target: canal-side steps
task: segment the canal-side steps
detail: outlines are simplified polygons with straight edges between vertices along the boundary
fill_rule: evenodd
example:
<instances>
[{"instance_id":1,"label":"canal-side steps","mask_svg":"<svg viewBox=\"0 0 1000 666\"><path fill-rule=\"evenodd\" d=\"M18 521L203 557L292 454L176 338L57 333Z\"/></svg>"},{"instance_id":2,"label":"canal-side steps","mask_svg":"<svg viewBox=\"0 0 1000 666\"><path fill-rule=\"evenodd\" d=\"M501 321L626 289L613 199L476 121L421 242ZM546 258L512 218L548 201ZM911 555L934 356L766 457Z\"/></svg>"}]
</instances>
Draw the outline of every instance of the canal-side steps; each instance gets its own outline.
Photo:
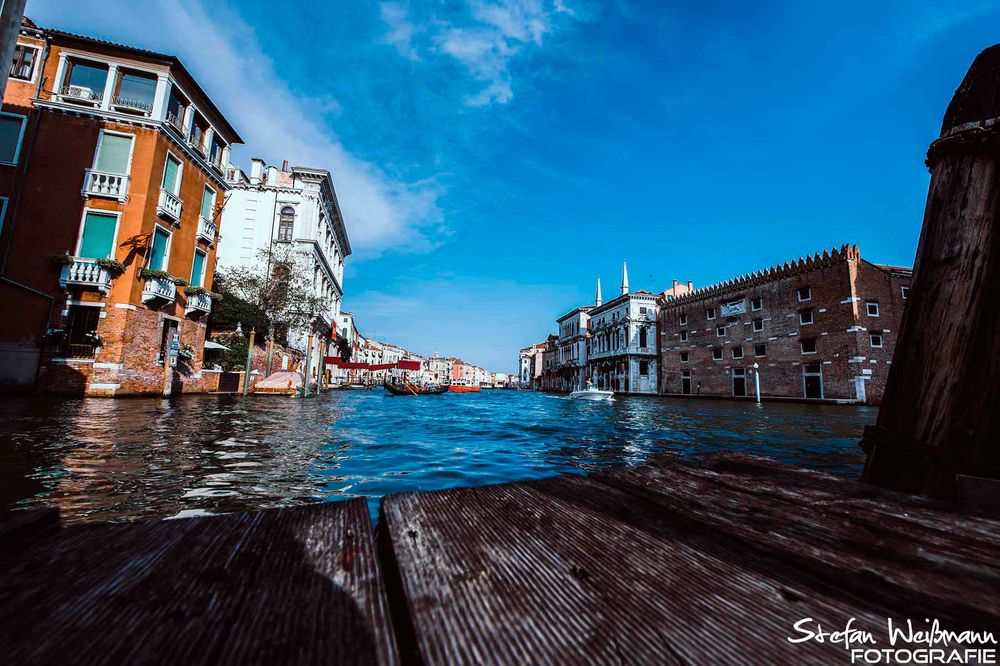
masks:
<instances>
[{"instance_id":1,"label":"canal-side steps","mask_svg":"<svg viewBox=\"0 0 1000 666\"><path fill-rule=\"evenodd\" d=\"M0 650L9 664L71 660L75 663L529 663L851 663L842 642L792 641L796 621L812 618L805 626L840 631L852 617L887 647L886 621L937 619L949 630L996 630L1000 625L1000 521L935 502L747 456L710 456L695 461L666 456L640 468L616 467L590 475L384 497L377 537L362 500L204 518L58 527L55 512L9 513L0 529Z\"/></svg>"}]
</instances>

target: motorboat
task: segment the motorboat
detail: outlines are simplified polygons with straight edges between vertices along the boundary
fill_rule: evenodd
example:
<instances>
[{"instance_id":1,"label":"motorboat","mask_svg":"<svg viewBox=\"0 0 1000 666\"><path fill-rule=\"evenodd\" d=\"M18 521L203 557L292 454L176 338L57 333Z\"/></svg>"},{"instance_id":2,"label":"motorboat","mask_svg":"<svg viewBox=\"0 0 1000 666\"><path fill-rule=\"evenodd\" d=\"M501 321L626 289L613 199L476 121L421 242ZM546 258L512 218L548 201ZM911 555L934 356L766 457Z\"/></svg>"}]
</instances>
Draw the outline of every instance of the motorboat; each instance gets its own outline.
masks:
<instances>
[{"instance_id":1,"label":"motorboat","mask_svg":"<svg viewBox=\"0 0 1000 666\"><path fill-rule=\"evenodd\" d=\"M614 392L610 390L602 390L593 386L592 382L588 381L586 389L577 390L570 393L570 398L590 400L613 400Z\"/></svg>"},{"instance_id":2,"label":"motorboat","mask_svg":"<svg viewBox=\"0 0 1000 666\"><path fill-rule=\"evenodd\" d=\"M479 385L469 380L461 379L452 380L448 390L451 392L459 392L463 393L480 392L481 389Z\"/></svg>"}]
</instances>

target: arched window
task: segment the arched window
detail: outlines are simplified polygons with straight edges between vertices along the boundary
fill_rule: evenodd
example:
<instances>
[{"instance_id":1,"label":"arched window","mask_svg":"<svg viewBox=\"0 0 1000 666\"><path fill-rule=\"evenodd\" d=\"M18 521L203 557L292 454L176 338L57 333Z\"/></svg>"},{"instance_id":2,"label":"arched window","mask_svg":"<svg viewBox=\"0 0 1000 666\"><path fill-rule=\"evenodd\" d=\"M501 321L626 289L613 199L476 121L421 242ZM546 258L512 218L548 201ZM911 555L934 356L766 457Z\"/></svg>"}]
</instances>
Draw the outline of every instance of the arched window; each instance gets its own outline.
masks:
<instances>
[{"instance_id":1,"label":"arched window","mask_svg":"<svg viewBox=\"0 0 1000 666\"><path fill-rule=\"evenodd\" d=\"M295 216L295 210L290 206L286 206L281 209L279 219L278 240L283 241L291 241L293 237L293 232Z\"/></svg>"},{"instance_id":2,"label":"arched window","mask_svg":"<svg viewBox=\"0 0 1000 666\"><path fill-rule=\"evenodd\" d=\"M643 348L647 347L647 329L644 327L639 329L639 347Z\"/></svg>"}]
</instances>

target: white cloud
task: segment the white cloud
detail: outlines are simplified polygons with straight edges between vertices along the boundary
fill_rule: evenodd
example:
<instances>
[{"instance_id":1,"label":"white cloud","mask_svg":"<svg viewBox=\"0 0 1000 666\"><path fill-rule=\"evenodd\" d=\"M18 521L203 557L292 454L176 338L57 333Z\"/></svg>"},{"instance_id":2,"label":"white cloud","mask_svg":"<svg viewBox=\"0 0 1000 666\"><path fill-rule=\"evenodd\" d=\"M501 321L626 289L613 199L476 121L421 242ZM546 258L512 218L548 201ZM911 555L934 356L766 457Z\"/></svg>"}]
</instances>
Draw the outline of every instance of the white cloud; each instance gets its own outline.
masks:
<instances>
[{"instance_id":1,"label":"white cloud","mask_svg":"<svg viewBox=\"0 0 1000 666\"><path fill-rule=\"evenodd\" d=\"M564 0L468 0L462 16L445 19L434 17L422 24L411 22L408 8L396 2L384 3L380 6L382 18L389 28L384 41L395 46L404 57L418 59L421 51L450 57L462 64L481 87L476 93L465 96L464 101L468 106L485 106L493 103L506 104L514 97L510 63L529 49L542 47L545 36L556 30L562 18L584 20L579 13L568 7Z\"/></svg>"},{"instance_id":2,"label":"white cloud","mask_svg":"<svg viewBox=\"0 0 1000 666\"><path fill-rule=\"evenodd\" d=\"M263 51L257 34L241 20L236 9L213 4L210 8L199 0L164 0L136 3L126 0L105 0L101 12L92 12L81 4L77 10L58 2L34 1L28 13L43 25L68 29L179 55L244 139L247 146L236 149L247 158L260 157L273 164L287 158L291 164L328 169L332 174L353 249L361 258L392 249L419 250L433 246L441 218L437 202L443 191L432 177L413 184L397 178L372 163L354 156L324 124L324 116L339 111L339 104L320 88L305 95L292 89L278 71L275 62Z\"/></svg>"}]
</instances>

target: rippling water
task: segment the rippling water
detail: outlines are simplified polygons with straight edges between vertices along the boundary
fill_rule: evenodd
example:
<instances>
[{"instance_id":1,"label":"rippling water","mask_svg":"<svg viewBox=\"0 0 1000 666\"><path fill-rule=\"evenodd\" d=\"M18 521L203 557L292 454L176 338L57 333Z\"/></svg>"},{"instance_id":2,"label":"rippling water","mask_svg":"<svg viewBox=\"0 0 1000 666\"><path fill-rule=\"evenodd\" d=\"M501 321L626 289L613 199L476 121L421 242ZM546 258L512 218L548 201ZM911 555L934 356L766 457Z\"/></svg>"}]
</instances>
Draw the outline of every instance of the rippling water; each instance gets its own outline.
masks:
<instances>
[{"instance_id":1,"label":"rippling water","mask_svg":"<svg viewBox=\"0 0 1000 666\"><path fill-rule=\"evenodd\" d=\"M504 391L407 398L391 397L381 391L339 391L308 400L220 395L192 396L170 399L13 399L0 401L0 510L57 506L66 522L197 515L365 496L375 517L378 499L386 493L498 482L594 469L612 463L642 464L651 454L668 450L689 454L721 450L753 452L839 474L858 475L864 459L857 445L863 426L876 420L874 408L770 403L762 406L741 402L623 397L609 403L570 400L562 396Z\"/></svg>"}]
</instances>

